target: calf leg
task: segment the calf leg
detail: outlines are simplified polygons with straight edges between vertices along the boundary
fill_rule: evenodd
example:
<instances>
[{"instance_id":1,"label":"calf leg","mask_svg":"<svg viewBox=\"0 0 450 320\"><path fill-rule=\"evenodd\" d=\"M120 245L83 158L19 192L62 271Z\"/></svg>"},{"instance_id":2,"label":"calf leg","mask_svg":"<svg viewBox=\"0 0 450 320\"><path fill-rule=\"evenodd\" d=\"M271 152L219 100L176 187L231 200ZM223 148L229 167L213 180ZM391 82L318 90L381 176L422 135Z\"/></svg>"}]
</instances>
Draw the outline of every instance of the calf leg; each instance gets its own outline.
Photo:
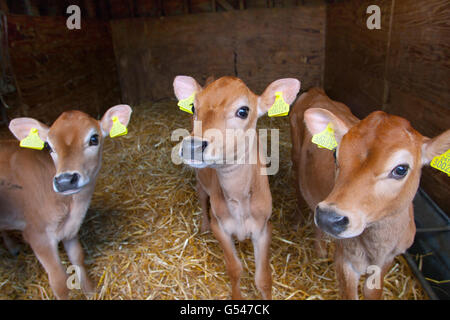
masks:
<instances>
[{"instance_id":1,"label":"calf leg","mask_svg":"<svg viewBox=\"0 0 450 320\"><path fill-rule=\"evenodd\" d=\"M16 256L18 255L20 251L20 247L19 246L14 240L10 238L6 232L7 231L2 231L1 234L5 245L11 255Z\"/></svg>"},{"instance_id":2,"label":"calf leg","mask_svg":"<svg viewBox=\"0 0 450 320\"><path fill-rule=\"evenodd\" d=\"M201 183L197 183L197 190L200 204L202 211L202 218L201 231L202 233L210 230L210 223L209 219L208 206L209 196L200 184Z\"/></svg>"},{"instance_id":3,"label":"calf leg","mask_svg":"<svg viewBox=\"0 0 450 320\"><path fill-rule=\"evenodd\" d=\"M50 285L57 299L68 299L68 295L69 291L67 285L67 276L66 271L60 261L58 253L58 242L44 235L40 234L38 235L29 235L25 237L29 243L35 254L47 273L49 278Z\"/></svg>"},{"instance_id":4,"label":"calf leg","mask_svg":"<svg viewBox=\"0 0 450 320\"><path fill-rule=\"evenodd\" d=\"M257 237L251 238L254 246L255 262L256 271L255 269L255 282L257 287L261 293L264 299L269 300L272 298L271 289L272 291L272 280L270 264L270 249L272 226L269 220L266 225L262 232Z\"/></svg>"},{"instance_id":5,"label":"calf leg","mask_svg":"<svg viewBox=\"0 0 450 320\"><path fill-rule=\"evenodd\" d=\"M360 276L352 267L348 262L336 258L336 273L339 286L340 294L341 299L346 300L358 300L358 283Z\"/></svg>"},{"instance_id":6,"label":"calf leg","mask_svg":"<svg viewBox=\"0 0 450 320\"><path fill-rule=\"evenodd\" d=\"M384 282L384 278L390 267L393 261L389 261L389 263L385 263L381 268L379 275L375 273L366 278L363 291L364 293L364 298L368 300L380 300L382 296ZM379 277L375 282L380 285L378 286L373 287L373 283L368 283L372 281L371 280L370 277Z\"/></svg>"},{"instance_id":7,"label":"calf leg","mask_svg":"<svg viewBox=\"0 0 450 320\"><path fill-rule=\"evenodd\" d=\"M95 289L90 280L87 273L84 263L84 252L77 236L75 238L63 241L64 246L70 260L72 264L78 267L80 272L79 275L80 279L79 279L81 286L82 291L86 294L86 296L90 297L95 293Z\"/></svg>"},{"instance_id":8,"label":"calf leg","mask_svg":"<svg viewBox=\"0 0 450 320\"><path fill-rule=\"evenodd\" d=\"M242 267L241 263L236 254L235 248L232 237L221 229L215 217L211 217L211 229L215 237L218 241L224 253L225 261L227 272L230 278L232 287L232 299L237 300L242 299L240 288L240 278L242 271Z\"/></svg>"}]
</instances>

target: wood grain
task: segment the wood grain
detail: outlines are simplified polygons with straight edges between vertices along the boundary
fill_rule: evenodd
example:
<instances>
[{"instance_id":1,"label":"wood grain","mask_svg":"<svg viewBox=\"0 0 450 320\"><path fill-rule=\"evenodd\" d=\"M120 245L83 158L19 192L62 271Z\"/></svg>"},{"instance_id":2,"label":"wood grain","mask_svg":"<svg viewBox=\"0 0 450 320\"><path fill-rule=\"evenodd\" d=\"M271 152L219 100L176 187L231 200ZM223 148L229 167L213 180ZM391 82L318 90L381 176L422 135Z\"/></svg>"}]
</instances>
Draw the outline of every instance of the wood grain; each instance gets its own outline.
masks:
<instances>
[{"instance_id":1,"label":"wood grain","mask_svg":"<svg viewBox=\"0 0 450 320\"><path fill-rule=\"evenodd\" d=\"M324 32L325 6L317 6L309 8L234 10L230 12L210 13L161 18L135 19L112 21L112 33L122 91L123 100L133 104L173 96L172 81L175 76L181 74L192 76L203 82L210 74L218 77L226 75L236 75L243 78L251 89L260 94L271 81L284 77L295 77L301 79L303 88L320 85L324 58Z\"/></svg>"},{"instance_id":2,"label":"wood grain","mask_svg":"<svg viewBox=\"0 0 450 320\"><path fill-rule=\"evenodd\" d=\"M14 106L10 111L10 116L28 116L39 117L42 121L51 122L63 111L69 109L79 109L87 112L96 117L112 105L120 102L120 95L109 24L86 19L82 20L82 29L73 31L66 29L66 19L59 17L35 17L12 15L8 15L8 24L10 55L13 67L22 96L23 103L29 107L25 109Z\"/></svg>"},{"instance_id":3,"label":"wood grain","mask_svg":"<svg viewBox=\"0 0 450 320\"><path fill-rule=\"evenodd\" d=\"M368 30L365 25L367 16L365 10L371 1L352 0L328 5L327 12L326 56L324 80L326 92L333 98L350 106L354 114L363 118L369 113L378 109L407 118L418 131L425 135L432 137L450 128L450 46L450 3L445 0L430 0L419 4L412 0L395 1L389 0L377 2L381 9L381 30ZM434 169L424 168L421 185L443 210L450 214L450 178Z\"/></svg>"}]
</instances>

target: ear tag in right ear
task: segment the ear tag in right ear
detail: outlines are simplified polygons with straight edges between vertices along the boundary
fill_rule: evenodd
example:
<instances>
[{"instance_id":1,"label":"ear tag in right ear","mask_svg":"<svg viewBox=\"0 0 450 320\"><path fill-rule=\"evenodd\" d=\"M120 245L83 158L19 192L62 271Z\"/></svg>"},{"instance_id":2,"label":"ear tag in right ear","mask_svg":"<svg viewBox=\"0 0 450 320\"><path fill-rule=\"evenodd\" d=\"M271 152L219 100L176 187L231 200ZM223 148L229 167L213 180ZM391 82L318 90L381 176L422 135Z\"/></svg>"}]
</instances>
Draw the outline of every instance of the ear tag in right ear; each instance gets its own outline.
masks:
<instances>
[{"instance_id":1,"label":"ear tag in right ear","mask_svg":"<svg viewBox=\"0 0 450 320\"><path fill-rule=\"evenodd\" d=\"M34 128L33 127L30 131L29 135L20 141L20 147L34 149L38 150L42 150L44 147L44 143L39 136L38 131L38 129Z\"/></svg>"},{"instance_id":2,"label":"ear tag in right ear","mask_svg":"<svg viewBox=\"0 0 450 320\"><path fill-rule=\"evenodd\" d=\"M450 149L443 154L435 157L434 157L430 164L430 166L436 169L448 174L450 177Z\"/></svg>"},{"instance_id":3,"label":"ear tag in right ear","mask_svg":"<svg viewBox=\"0 0 450 320\"><path fill-rule=\"evenodd\" d=\"M337 146L337 143L335 137L334 131L329 122L327 126L322 132L321 132L317 134L313 135L312 140L313 143L317 144L319 148L325 148L330 150L334 150Z\"/></svg>"},{"instance_id":4,"label":"ear tag in right ear","mask_svg":"<svg viewBox=\"0 0 450 320\"><path fill-rule=\"evenodd\" d=\"M117 116L113 116L115 117L112 117L113 124L109 134L110 134L110 137L113 138L125 135L128 133L126 126L121 123L120 122Z\"/></svg>"},{"instance_id":5,"label":"ear tag in right ear","mask_svg":"<svg viewBox=\"0 0 450 320\"><path fill-rule=\"evenodd\" d=\"M180 110L193 114L193 111L192 111L195 95L195 91L192 95L187 98L180 100L179 99L178 105L180 108Z\"/></svg>"},{"instance_id":6,"label":"ear tag in right ear","mask_svg":"<svg viewBox=\"0 0 450 320\"><path fill-rule=\"evenodd\" d=\"M288 115L289 111L289 104L287 104L283 98L282 93L283 92L276 92L275 95L276 97L274 103L271 107L268 112L268 116L271 117L279 117Z\"/></svg>"}]
</instances>

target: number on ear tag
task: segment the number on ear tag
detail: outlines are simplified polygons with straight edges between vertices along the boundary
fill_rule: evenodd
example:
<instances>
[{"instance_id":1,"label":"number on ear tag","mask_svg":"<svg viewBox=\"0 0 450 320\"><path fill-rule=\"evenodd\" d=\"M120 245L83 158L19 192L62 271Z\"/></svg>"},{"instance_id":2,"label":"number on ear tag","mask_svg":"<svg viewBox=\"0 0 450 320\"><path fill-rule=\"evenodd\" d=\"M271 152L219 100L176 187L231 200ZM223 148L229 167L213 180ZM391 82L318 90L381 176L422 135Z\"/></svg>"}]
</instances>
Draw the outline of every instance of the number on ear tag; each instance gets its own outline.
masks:
<instances>
[{"instance_id":1,"label":"number on ear tag","mask_svg":"<svg viewBox=\"0 0 450 320\"><path fill-rule=\"evenodd\" d=\"M276 97L274 103L271 107L268 112L268 116L271 117L279 117L288 115L289 111L289 106L285 101L283 98L282 92L276 92L275 95Z\"/></svg>"},{"instance_id":2,"label":"number on ear tag","mask_svg":"<svg viewBox=\"0 0 450 320\"><path fill-rule=\"evenodd\" d=\"M187 98L180 100L179 99L178 105L180 108L180 110L193 114L193 110L192 112L195 95L195 91L192 95Z\"/></svg>"},{"instance_id":3,"label":"number on ear tag","mask_svg":"<svg viewBox=\"0 0 450 320\"><path fill-rule=\"evenodd\" d=\"M335 137L334 131L329 122L327 126L322 132L321 132L317 134L313 135L312 140L313 143L317 144L319 148L325 148L330 150L334 150L337 146L337 143Z\"/></svg>"},{"instance_id":4,"label":"number on ear tag","mask_svg":"<svg viewBox=\"0 0 450 320\"><path fill-rule=\"evenodd\" d=\"M121 124L117 116L113 116L115 117L112 117L113 124L109 134L110 134L110 137L113 138L125 135L128 133L127 127L125 125Z\"/></svg>"},{"instance_id":5,"label":"number on ear tag","mask_svg":"<svg viewBox=\"0 0 450 320\"><path fill-rule=\"evenodd\" d=\"M29 135L20 141L20 147L34 149L38 150L42 150L44 147L44 143L39 136L38 131L38 129L34 128L33 127L30 131Z\"/></svg>"},{"instance_id":6,"label":"number on ear tag","mask_svg":"<svg viewBox=\"0 0 450 320\"><path fill-rule=\"evenodd\" d=\"M443 154L439 156L434 157L430 164L430 166L445 173L449 176L450 176L450 149Z\"/></svg>"}]
</instances>

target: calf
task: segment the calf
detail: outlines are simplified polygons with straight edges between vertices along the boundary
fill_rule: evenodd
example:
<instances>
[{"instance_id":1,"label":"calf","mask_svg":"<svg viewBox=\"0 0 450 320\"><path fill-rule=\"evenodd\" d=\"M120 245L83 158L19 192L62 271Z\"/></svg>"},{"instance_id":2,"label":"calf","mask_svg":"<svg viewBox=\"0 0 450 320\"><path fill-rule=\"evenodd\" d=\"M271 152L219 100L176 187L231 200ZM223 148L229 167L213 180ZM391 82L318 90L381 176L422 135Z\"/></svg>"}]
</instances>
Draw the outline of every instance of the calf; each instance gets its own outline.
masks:
<instances>
[{"instance_id":1,"label":"calf","mask_svg":"<svg viewBox=\"0 0 450 320\"><path fill-rule=\"evenodd\" d=\"M50 285L56 297L60 299L68 299L67 274L58 256L58 243L62 241L72 264L78 266L81 288L87 295L93 294L95 288L90 282L84 264L84 255L77 234L87 210L93 193L97 176L101 166L103 141L113 126L113 118L116 117L122 125L127 125L132 111L128 105L119 105L109 109L99 122L81 111L65 112L49 127L34 119L28 118L18 118L11 121L9 128L19 141L27 137L32 129L37 129L40 139L46 143L46 150L40 151L22 148L16 140L0 142L0 230L9 249L15 248L6 234L6 230L20 230L48 274Z\"/></svg>"},{"instance_id":2,"label":"calf","mask_svg":"<svg viewBox=\"0 0 450 320\"><path fill-rule=\"evenodd\" d=\"M394 258L411 246L415 233L412 200L418 188L422 166L429 164L433 157L444 153L450 146L450 129L432 139L423 136L413 128L406 119L379 111L374 112L361 121L355 117L345 105L329 99L321 89L314 88L301 96L293 108L290 117L292 130L293 148L292 156L299 189L309 207L315 211L314 220L319 228L336 239L335 262L341 297L345 299L358 299L358 282L361 275L379 271L378 283L367 278L364 285L364 297L368 299L381 299L383 280ZM337 144L334 160L332 151L319 148L311 140L313 135L323 132L329 124L333 130Z\"/></svg>"},{"instance_id":3,"label":"calf","mask_svg":"<svg viewBox=\"0 0 450 320\"><path fill-rule=\"evenodd\" d=\"M256 142L245 146L243 154L239 155L234 147L236 142L244 142L245 134L253 130L256 134L257 119L268 111L274 102L277 92L281 92L287 104L292 103L301 87L297 79L282 79L271 83L260 97L255 94L239 79L232 77L222 77L203 88L191 77L179 76L174 79L175 96L181 101L196 93L193 107L194 129L191 135L183 139L181 151L184 162L196 169L198 195L203 213L203 226L208 223L208 203L210 207L210 227L224 252L226 268L232 284L232 299L242 299L239 285L242 266L235 252L233 234L241 241L250 237L254 246L256 272L255 277L256 285L265 299L271 299L271 290L272 280L269 259L272 226L269 220L272 209L271 195L267 177L264 173L266 168L261 159L260 149ZM235 140L222 141L215 136L209 136L208 131L217 131L225 137L227 129L236 129L242 131L234 136ZM223 154L233 159L244 157L246 159L256 159L256 162L232 163L223 161Z\"/></svg>"}]
</instances>

